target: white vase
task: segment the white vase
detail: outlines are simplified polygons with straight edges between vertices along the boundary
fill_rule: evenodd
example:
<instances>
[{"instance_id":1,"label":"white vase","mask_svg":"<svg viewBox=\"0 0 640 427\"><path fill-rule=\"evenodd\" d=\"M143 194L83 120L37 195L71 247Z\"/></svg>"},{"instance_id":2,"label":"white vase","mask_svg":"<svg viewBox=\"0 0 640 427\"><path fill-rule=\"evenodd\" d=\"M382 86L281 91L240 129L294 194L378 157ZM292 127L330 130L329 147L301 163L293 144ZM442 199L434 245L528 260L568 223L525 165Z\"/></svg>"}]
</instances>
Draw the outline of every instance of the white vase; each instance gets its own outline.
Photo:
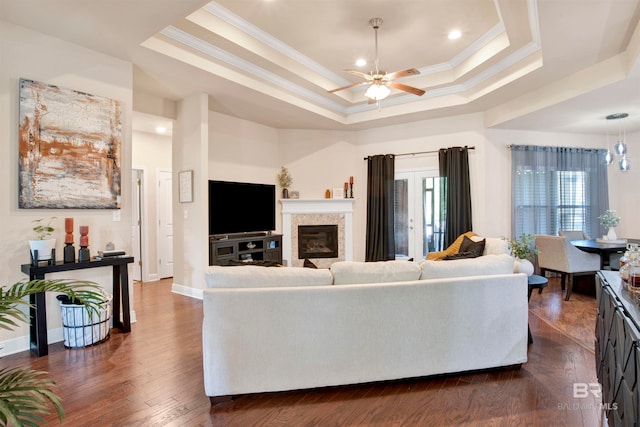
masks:
<instances>
[{"instance_id":1,"label":"white vase","mask_svg":"<svg viewBox=\"0 0 640 427\"><path fill-rule=\"evenodd\" d=\"M524 273L528 275L526 276L530 276L533 275L534 271L534 267L532 263L528 260L526 259L518 259L516 258L514 262L514 273Z\"/></svg>"},{"instance_id":2,"label":"white vase","mask_svg":"<svg viewBox=\"0 0 640 427\"><path fill-rule=\"evenodd\" d=\"M51 259L51 253L53 248L54 250L56 243L56 239L46 239L42 240L29 240L32 257L34 257L36 249L38 252L38 260L47 260Z\"/></svg>"},{"instance_id":3,"label":"white vase","mask_svg":"<svg viewBox=\"0 0 640 427\"><path fill-rule=\"evenodd\" d=\"M617 240L617 236L615 232L615 227L609 227L607 235L607 240L613 240L611 241Z\"/></svg>"}]
</instances>

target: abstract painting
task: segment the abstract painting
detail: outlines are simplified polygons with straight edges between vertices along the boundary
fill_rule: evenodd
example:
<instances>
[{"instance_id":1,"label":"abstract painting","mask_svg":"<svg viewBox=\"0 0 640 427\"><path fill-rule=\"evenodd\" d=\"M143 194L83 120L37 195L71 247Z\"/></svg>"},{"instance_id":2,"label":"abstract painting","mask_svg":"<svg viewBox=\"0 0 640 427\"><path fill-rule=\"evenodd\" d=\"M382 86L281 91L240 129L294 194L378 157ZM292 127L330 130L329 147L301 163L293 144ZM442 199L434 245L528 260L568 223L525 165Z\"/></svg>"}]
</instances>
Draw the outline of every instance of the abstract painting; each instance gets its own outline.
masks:
<instances>
[{"instance_id":1,"label":"abstract painting","mask_svg":"<svg viewBox=\"0 0 640 427\"><path fill-rule=\"evenodd\" d=\"M119 101L109 99L26 79L19 80L19 208L41 208L62 209L69 208L92 209L120 209L121 187L121 107Z\"/></svg>"}]
</instances>

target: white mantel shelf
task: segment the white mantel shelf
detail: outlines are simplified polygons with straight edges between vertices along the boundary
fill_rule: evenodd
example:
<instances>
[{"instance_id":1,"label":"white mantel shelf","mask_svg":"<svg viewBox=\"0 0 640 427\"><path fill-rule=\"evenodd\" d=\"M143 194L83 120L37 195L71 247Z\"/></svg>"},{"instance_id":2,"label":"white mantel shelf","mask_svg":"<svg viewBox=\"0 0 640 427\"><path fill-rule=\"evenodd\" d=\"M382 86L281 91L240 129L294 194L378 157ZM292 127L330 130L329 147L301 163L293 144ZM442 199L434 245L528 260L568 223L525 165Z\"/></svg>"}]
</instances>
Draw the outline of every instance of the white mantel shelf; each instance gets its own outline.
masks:
<instances>
[{"instance_id":1,"label":"white mantel shelf","mask_svg":"<svg viewBox=\"0 0 640 427\"><path fill-rule=\"evenodd\" d=\"M353 205L356 199L342 199L326 198L324 199L280 199L282 206L282 213L296 214L317 213L336 213L353 212Z\"/></svg>"},{"instance_id":2,"label":"white mantel shelf","mask_svg":"<svg viewBox=\"0 0 640 427\"><path fill-rule=\"evenodd\" d=\"M283 259L288 266L292 265L292 247L291 240L292 234L291 229L292 219L292 215L317 214L344 214L345 224L345 250L344 259L348 261L353 260L353 206L356 200L351 198L343 199L326 198L324 199L280 199L282 207L283 253Z\"/></svg>"}]
</instances>

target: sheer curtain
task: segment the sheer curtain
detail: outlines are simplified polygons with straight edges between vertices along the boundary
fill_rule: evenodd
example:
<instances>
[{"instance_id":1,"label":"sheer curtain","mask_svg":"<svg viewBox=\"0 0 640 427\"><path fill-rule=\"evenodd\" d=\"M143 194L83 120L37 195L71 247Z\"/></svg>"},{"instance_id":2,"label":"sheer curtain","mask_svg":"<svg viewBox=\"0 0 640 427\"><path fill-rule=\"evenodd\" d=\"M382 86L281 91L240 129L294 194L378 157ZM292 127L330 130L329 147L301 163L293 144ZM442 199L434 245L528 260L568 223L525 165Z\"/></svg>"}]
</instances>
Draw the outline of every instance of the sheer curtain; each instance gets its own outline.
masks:
<instances>
[{"instance_id":1,"label":"sheer curtain","mask_svg":"<svg viewBox=\"0 0 640 427\"><path fill-rule=\"evenodd\" d=\"M443 220L445 224L444 237L444 243L443 248L449 246L459 235L472 230L472 214L469 170L468 151L468 147L452 147L439 150L439 162L441 190L441 197L444 197L445 203L444 216Z\"/></svg>"},{"instance_id":2,"label":"sheer curtain","mask_svg":"<svg viewBox=\"0 0 640 427\"><path fill-rule=\"evenodd\" d=\"M542 146L512 145L512 236L517 237L524 233L557 235L559 230L582 230L592 237L602 235L605 230L600 226L598 218L608 207L608 193L607 166L603 158L607 150Z\"/></svg>"},{"instance_id":3,"label":"sheer curtain","mask_svg":"<svg viewBox=\"0 0 640 427\"><path fill-rule=\"evenodd\" d=\"M394 200L395 160L394 154L372 156L367 159L368 165L367 188L367 216L365 261L382 261L395 259Z\"/></svg>"}]
</instances>

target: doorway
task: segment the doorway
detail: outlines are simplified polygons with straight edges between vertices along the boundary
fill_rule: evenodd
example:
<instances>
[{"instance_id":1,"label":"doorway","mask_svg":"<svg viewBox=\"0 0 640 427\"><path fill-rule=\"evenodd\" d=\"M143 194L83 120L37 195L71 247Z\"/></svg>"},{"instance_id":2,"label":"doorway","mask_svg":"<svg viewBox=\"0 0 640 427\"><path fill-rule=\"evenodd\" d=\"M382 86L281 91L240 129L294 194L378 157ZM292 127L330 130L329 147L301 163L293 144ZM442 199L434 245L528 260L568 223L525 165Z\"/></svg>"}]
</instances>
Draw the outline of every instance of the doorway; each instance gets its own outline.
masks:
<instances>
[{"instance_id":1,"label":"doorway","mask_svg":"<svg viewBox=\"0 0 640 427\"><path fill-rule=\"evenodd\" d=\"M414 171L397 171L395 178L395 221L396 259L412 259L417 260L424 259L429 252L442 250L444 225L440 220L441 209L440 204L440 179L438 170L416 170Z\"/></svg>"}]
</instances>

